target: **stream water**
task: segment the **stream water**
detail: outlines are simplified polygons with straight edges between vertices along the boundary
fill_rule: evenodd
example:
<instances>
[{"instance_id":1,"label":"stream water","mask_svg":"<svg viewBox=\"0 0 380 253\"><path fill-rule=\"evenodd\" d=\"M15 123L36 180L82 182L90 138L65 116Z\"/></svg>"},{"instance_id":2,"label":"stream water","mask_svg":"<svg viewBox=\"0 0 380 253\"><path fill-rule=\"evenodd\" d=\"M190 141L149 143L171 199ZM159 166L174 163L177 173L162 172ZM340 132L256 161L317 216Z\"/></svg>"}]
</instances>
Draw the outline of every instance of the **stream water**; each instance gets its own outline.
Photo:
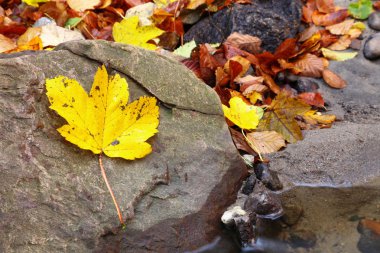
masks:
<instances>
[{"instance_id":1,"label":"stream water","mask_svg":"<svg viewBox=\"0 0 380 253\"><path fill-rule=\"evenodd\" d=\"M322 186L298 186L280 193L282 203L286 214L280 219L274 221L261 219L257 223L257 249L239 249L236 236L226 230L223 234L212 243L193 252L212 253L253 252L278 253L304 253L308 252L319 253L380 253L380 179L364 186L360 186L337 188Z\"/></svg>"}]
</instances>

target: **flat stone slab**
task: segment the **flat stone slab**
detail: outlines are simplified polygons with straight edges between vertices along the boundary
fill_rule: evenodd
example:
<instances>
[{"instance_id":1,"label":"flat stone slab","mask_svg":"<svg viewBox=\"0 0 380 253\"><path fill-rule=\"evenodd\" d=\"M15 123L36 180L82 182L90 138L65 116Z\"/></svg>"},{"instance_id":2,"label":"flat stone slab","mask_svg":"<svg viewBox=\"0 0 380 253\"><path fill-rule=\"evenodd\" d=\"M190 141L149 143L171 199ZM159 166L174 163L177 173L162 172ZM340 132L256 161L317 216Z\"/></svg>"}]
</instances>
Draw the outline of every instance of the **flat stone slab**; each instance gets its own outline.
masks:
<instances>
[{"instance_id":1,"label":"flat stone slab","mask_svg":"<svg viewBox=\"0 0 380 253\"><path fill-rule=\"evenodd\" d=\"M81 41L60 45L55 51L9 55L0 60L0 150L0 252L180 252L193 249L212 241L219 228L219 218L223 211L234 199L241 180L246 174L246 169L231 140L216 93L205 85L183 66L156 53L124 45L102 41ZM82 150L64 140L56 130L65 121L49 108L44 86L45 79L61 75L77 79L88 91L92 84L94 73L102 63L120 74L128 80L132 101L141 95L155 96L159 100L160 112L159 133L149 141L153 146L153 153L142 159L133 161L105 158L104 163L109 179L127 222L127 231L119 231L119 224L114 206L101 176L96 156L90 152Z\"/></svg>"}]
</instances>

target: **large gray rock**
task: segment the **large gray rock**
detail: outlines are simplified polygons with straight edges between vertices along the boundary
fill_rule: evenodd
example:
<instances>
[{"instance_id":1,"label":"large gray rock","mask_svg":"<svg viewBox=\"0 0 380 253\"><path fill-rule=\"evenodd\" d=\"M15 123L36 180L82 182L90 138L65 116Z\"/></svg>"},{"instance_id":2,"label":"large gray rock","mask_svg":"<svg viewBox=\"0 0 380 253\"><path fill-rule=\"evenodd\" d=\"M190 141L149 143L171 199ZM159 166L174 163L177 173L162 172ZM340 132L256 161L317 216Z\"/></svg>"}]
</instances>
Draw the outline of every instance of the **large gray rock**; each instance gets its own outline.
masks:
<instances>
[{"instance_id":1,"label":"large gray rock","mask_svg":"<svg viewBox=\"0 0 380 253\"><path fill-rule=\"evenodd\" d=\"M20 56L12 55L0 60L0 150L0 252L181 252L198 247L211 241L218 231L220 217L223 211L232 201L246 170L230 138L217 95L182 65L157 54L133 47L102 41L84 41L64 44L54 51ZM45 79L61 75L77 79L88 91L98 65L105 63L128 80L132 99L145 95L156 96L160 103L160 120L159 133L149 141L153 146L153 153L142 159L134 161L104 158L105 168L124 215L128 219L126 232L120 231L119 224L112 201L100 174L96 156L65 141L55 129L65 122L49 108L44 86Z\"/></svg>"},{"instance_id":2,"label":"large gray rock","mask_svg":"<svg viewBox=\"0 0 380 253\"><path fill-rule=\"evenodd\" d=\"M298 0L255 0L250 4L235 4L230 8L226 8L210 16L206 17L191 27L184 37L185 41L190 41L193 39L198 43L214 43L221 42L228 37L231 33L236 32L253 35L259 37L263 42L262 47L267 50L272 51L282 42L287 38L293 37L297 34L300 23L301 13L301 2Z\"/></svg>"}]
</instances>

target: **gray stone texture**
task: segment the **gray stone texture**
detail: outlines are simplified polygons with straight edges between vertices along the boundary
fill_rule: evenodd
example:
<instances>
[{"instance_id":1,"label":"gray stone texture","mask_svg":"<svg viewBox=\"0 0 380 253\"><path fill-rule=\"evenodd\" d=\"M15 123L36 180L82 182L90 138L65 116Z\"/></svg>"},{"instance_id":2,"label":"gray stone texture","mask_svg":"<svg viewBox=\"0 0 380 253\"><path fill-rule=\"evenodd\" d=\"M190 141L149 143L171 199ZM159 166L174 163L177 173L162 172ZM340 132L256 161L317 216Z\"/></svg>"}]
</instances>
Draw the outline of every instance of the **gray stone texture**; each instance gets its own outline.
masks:
<instances>
[{"instance_id":1,"label":"gray stone texture","mask_svg":"<svg viewBox=\"0 0 380 253\"><path fill-rule=\"evenodd\" d=\"M124 45L102 41L83 41L63 44L51 52L28 53L2 56L0 62L0 171L0 252L181 252L195 248L212 241L219 228L219 220L224 208L233 201L241 180L246 174L246 169L233 144L228 131L217 95L182 65L153 52ZM104 158L104 163L109 179L124 215L128 219L126 232L121 231L114 206L101 176L96 156L65 141L56 130L65 121L49 108L44 86L45 79L61 75L76 79L89 91L96 69L102 64L107 64L114 74L119 73L128 80L132 100L142 95L156 96L159 101L160 111L159 133L148 141L153 145L153 153L142 159L133 161Z\"/></svg>"}]
</instances>

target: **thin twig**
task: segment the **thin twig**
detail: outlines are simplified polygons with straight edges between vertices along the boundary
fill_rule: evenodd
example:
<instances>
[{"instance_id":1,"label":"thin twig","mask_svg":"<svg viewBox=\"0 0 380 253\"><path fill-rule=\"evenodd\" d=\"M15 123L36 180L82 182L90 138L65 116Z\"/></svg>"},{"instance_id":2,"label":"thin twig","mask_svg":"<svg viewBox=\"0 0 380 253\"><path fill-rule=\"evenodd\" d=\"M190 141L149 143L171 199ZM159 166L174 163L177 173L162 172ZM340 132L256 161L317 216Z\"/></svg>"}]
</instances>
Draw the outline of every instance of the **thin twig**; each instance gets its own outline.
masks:
<instances>
[{"instance_id":1,"label":"thin twig","mask_svg":"<svg viewBox=\"0 0 380 253\"><path fill-rule=\"evenodd\" d=\"M113 200L115 207L116 208L120 223L121 223L122 227L124 227L125 226L123 217L118 204L115 197L111 187L109 184L105 171L104 167L103 166L102 158L102 154L99 154L99 164L101 171L101 173L111 196Z\"/></svg>"}]
</instances>

